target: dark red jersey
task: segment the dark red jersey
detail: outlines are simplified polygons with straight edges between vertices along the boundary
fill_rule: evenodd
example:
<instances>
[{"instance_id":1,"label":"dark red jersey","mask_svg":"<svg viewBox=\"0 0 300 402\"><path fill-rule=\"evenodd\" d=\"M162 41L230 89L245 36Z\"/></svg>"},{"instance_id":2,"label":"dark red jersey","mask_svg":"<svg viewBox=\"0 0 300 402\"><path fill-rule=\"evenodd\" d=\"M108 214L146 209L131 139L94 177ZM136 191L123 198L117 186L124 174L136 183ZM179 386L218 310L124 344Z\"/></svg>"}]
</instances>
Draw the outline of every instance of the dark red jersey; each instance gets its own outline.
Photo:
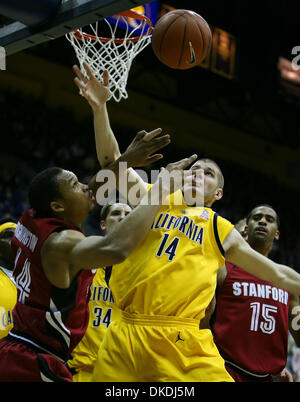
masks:
<instances>
[{"instance_id":1,"label":"dark red jersey","mask_svg":"<svg viewBox=\"0 0 300 402\"><path fill-rule=\"evenodd\" d=\"M250 274L238 267L226 262L228 273L222 287L217 292L216 320L213 329L215 342L223 358L243 369L256 374L277 374L285 367L287 358L289 293L266 282Z\"/></svg>"},{"instance_id":2,"label":"dark red jersey","mask_svg":"<svg viewBox=\"0 0 300 402\"><path fill-rule=\"evenodd\" d=\"M89 321L89 314L88 303L90 296L90 287L94 274L88 270L81 270L74 279L69 288L61 289L51 284L45 275L41 263L41 249L44 242L51 233L69 229L81 231L79 228L62 220L51 218L36 218L33 210L29 210L21 218L16 228L12 242L12 246L15 256L15 267L13 273L18 292L17 303L13 311L14 326L9 335L12 339L52 354L64 361L68 359L69 355L84 335Z\"/></svg>"}]
</instances>

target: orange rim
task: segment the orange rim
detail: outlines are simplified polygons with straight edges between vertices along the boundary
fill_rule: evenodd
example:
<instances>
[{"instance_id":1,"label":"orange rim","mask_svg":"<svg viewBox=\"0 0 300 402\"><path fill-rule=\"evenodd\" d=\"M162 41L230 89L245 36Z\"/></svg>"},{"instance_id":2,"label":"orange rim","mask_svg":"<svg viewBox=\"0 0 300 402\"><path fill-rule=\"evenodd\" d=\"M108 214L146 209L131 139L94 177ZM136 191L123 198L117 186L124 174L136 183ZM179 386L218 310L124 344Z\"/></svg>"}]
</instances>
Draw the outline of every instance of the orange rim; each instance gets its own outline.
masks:
<instances>
[{"instance_id":1,"label":"orange rim","mask_svg":"<svg viewBox=\"0 0 300 402\"><path fill-rule=\"evenodd\" d=\"M141 21L146 21L148 28L147 32L144 35L143 33L142 37L147 36L152 32L153 28L151 20L146 16L138 13L132 10L128 10L120 13L118 15L124 16L128 18L132 18L137 19ZM95 41L98 40L105 43L110 41L113 38L109 38L97 36L85 33L80 33L77 29L73 31L73 35L78 39L80 40L87 39L91 39ZM136 37L129 38L125 41L130 42L137 42L141 37L141 36L134 36ZM120 43L124 42L124 38L116 38L112 40L116 43Z\"/></svg>"}]
</instances>

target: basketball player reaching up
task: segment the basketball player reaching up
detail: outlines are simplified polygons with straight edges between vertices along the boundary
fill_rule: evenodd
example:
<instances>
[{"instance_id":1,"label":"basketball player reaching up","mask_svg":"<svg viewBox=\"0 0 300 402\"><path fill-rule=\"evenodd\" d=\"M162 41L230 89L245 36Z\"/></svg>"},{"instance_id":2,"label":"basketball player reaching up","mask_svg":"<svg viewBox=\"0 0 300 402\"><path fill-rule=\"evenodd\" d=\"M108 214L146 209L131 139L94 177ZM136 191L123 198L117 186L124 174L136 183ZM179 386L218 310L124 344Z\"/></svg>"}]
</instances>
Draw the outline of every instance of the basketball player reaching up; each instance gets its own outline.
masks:
<instances>
[{"instance_id":1,"label":"basketball player reaching up","mask_svg":"<svg viewBox=\"0 0 300 402\"><path fill-rule=\"evenodd\" d=\"M11 218L4 218L0 220L0 338L6 336L13 326L12 310L17 300L17 292L12 275L12 273L14 266L14 261L11 249L11 240L14 234L16 224Z\"/></svg>"},{"instance_id":2,"label":"basketball player reaching up","mask_svg":"<svg viewBox=\"0 0 300 402\"><path fill-rule=\"evenodd\" d=\"M207 329L199 330L199 322L204 317L205 311L214 294L218 269L225 264L225 254L231 263L243 266L245 270L293 293L300 294L300 275L290 268L283 265L276 264L252 249L230 222L216 214L211 208L214 202L222 198L224 181L221 170L214 161L207 159L200 159L192 167L193 176L185 180L182 188L168 198L168 202L161 207L148 234L140 244L122 264L114 264L109 282L116 303L122 311L121 319L113 322L109 327L100 349L93 377L95 381L233 381L224 366L224 361L221 357L213 341L211 331ZM117 170L120 153L108 121L103 130L103 121L99 127L94 119L96 141L102 145L98 150L98 158L103 168L108 160ZM82 80L76 69L77 76L76 83L93 109L103 109L104 105L102 100L103 85L95 79L89 68L85 65L89 78ZM151 187L136 174L135 179L139 183L142 197ZM128 193L132 187L131 180L127 187ZM134 177L134 169L126 172ZM195 199L202 200L195 206Z\"/></svg>"},{"instance_id":3,"label":"basketball player reaching up","mask_svg":"<svg viewBox=\"0 0 300 402\"><path fill-rule=\"evenodd\" d=\"M107 329L110 324L113 320L119 319L120 311L115 305L112 293L105 281L105 276L109 274L109 269L99 268L94 277L91 292L91 297L89 303L90 316L87 330L84 336L72 353L72 359L68 360L68 365L73 373L73 382L87 382L91 381L95 362L97 358L98 351ZM101 211L101 229L107 234L132 211L130 205L119 203L105 205Z\"/></svg>"},{"instance_id":4,"label":"basketball player reaching up","mask_svg":"<svg viewBox=\"0 0 300 402\"><path fill-rule=\"evenodd\" d=\"M195 160L195 156L169 165L161 171L156 182L151 190L155 203L151 205L148 201L148 196L144 197L143 202L129 215L115 226L107 236L95 236L85 237L79 227L94 206L95 200L87 185L80 183L74 173L57 167L48 168L37 175L33 180L29 189L29 199L32 209L26 211L18 222L12 242L15 259L14 277L18 291L17 302L13 311L14 326L6 338L0 339L0 381L72 381L72 375L65 364L74 348L82 338L87 328L89 317L88 303L90 296L90 287L94 274L93 270L123 261L143 239L150 227L165 197L182 185L183 169ZM174 174L173 188L169 186L169 170Z\"/></svg>"},{"instance_id":5,"label":"basketball player reaching up","mask_svg":"<svg viewBox=\"0 0 300 402\"><path fill-rule=\"evenodd\" d=\"M286 366L288 343L288 330L290 330L298 347L300 346L300 332L293 328L293 308L299 305L298 297L292 295L280 288L272 286L269 282L263 281L237 266L226 261L225 265L218 270L217 293L217 302L215 322L213 327L214 339L219 350L226 363L227 370L237 382L272 382L272 376L278 376ZM275 210L268 205L259 205L250 212L247 219L245 232L250 246L259 253L267 257L272 250L273 242L279 239L279 218ZM285 374L289 374L285 369Z\"/></svg>"}]
</instances>

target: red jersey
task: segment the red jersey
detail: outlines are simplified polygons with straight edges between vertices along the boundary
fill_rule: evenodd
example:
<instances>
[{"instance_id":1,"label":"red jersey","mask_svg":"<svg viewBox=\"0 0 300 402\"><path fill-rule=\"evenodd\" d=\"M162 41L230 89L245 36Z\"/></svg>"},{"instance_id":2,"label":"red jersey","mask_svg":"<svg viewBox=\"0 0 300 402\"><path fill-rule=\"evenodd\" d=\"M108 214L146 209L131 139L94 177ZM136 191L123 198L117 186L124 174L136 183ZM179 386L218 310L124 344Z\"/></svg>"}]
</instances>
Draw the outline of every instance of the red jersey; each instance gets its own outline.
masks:
<instances>
[{"instance_id":1,"label":"red jersey","mask_svg":"<svg viewBox=\"0 0 300 402\"><path fill-rule=\"evenodd\" d=\"M15 230L15 234L12 240L12 246L15 256L15 267L13 273L17 288L17 302L13 311L14 327L9 334L14 341L18 341L34 348L38 348L54 355L65 362L74 348L84 335L89 321L89 314L88 303L90 296L90 287L94 274L88 270L81 270L74 279L69 288L62 289L52 285L45 275L41 263L41 249L44 242L51 233L69 229L81 231L79 228L62 220L53 218L36 218L33 210L29 210L21 218Z\"/></svg>"},{"instance_id":2,"label":"red jersey","mask_svg":"<svg viewBox=\"0 0 300 402\"><path fill-rule=\"evenodd\" d=\"M222 287L217 292L216 320L213 329L215 342L224 360L232 363L242 369L255 374L277 374L285 367L287 358L289 293L266 282L248 273L242 269L230 263L226 262L228 272Z\"/></svg>"}]
</instances>

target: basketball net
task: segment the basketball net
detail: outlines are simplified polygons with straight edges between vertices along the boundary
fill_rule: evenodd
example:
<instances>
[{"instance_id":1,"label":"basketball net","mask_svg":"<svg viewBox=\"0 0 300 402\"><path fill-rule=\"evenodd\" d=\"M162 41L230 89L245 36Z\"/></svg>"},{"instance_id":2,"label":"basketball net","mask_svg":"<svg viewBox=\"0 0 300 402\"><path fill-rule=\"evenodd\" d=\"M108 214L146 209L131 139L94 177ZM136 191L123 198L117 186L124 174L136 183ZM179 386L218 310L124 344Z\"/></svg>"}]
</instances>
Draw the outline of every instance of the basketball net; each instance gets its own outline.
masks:
<instances>
[{"instance_id":1,"label":"basketball net","mask_svg":"<svg viewBox=\"0 0 300 402\"><path fill-rule=\"evenodd\" d=\"M84 61L89 65L96 78L101 82L103 70L108 70L110 83L110 98L113 97L115 101L119 102L122 98L128 98L126 87L129 73L133 59L151 42L152 23L149 18L132 10L117 14L114 24L104 18L110 32L110 37L101 37L98 30L99 21L89 25L92 34L84 33L81 28L64 35L74 48L79 64L82 73L87 77L86 71L83 66ZM117 39L117 30L121 21L125 24L124 37ZM129 21L133 18L135 22L135 26L133 30Z\"/></svg>"}]
</instances>

